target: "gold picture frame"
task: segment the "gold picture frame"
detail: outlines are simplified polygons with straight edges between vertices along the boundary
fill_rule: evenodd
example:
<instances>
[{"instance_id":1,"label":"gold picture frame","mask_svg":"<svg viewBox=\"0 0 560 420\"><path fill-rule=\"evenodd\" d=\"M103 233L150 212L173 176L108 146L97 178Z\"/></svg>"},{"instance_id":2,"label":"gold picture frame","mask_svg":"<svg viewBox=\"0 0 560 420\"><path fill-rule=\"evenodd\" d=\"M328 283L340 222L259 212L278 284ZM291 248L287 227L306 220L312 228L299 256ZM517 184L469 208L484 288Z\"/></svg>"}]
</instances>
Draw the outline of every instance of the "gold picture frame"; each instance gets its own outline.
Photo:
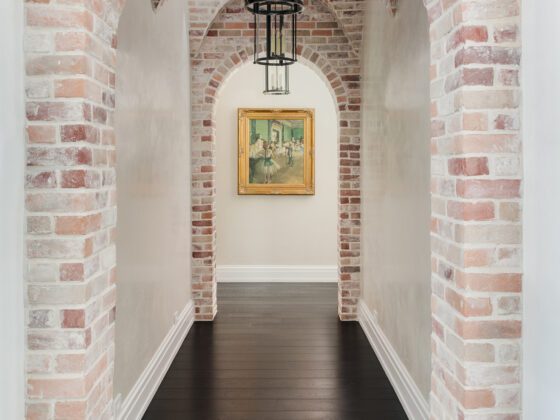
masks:
<instances>
[{"instance_id":1,"label":"gold picture frame","mask_svg":"<svg viewBox=\"0 0 560 420\"><path fill-rule=\"evenodd\" d=\"M313 109L260 109L240 108L238 112L238 191L239 195L315 195L315 121Z\"/></svg>"}]
</instances>

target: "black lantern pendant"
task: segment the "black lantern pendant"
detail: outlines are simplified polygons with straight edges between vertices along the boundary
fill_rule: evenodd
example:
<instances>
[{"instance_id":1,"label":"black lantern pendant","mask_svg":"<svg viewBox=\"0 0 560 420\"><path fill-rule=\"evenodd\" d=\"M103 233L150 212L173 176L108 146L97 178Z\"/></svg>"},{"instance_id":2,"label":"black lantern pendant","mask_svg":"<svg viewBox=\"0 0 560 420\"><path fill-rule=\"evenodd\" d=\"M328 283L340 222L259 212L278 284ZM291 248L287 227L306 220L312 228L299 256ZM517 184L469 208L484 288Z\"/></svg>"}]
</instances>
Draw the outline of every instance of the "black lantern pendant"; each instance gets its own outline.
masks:
<instances>
[{"instance_id":1,"label":"black lantern pendant","mask_svg":"<svg viewBox=\"0 0 560 420\"><path fill-rule=\"evenodd\" d=\"M297 14L301 13L303 9L303 0L246 0L246 7L254 16L254 63L269 66L286 66L292 64L297 61ZM265 35L262 39L260 32L261 26L261 20L264 20L265 28Z\"/></svg>"},{"instance_id":2,"label":"black lantern pendant","mask_svg":"<svg viewBox=\"0 0 560 420\"><path fill-rule=\"evenodd\" d=\"M299 13L303 11L303 0L246 0L246 7L251 13L256 14L269 14L267 10L268 7L274 7L275 13L278 14L290 15Z\"/></svg>"},{"instance_id":3,"label":"black lantern pendant","mask_svg":"<svg viewBox=\"0 0 560 420\"><path fill-rule=\"evenodd\" d=\"M263 93L267 95L286 95L290 94L289 79L289 66L273 66L265 65L265 89Z\"/></svg>"}]
</instances>

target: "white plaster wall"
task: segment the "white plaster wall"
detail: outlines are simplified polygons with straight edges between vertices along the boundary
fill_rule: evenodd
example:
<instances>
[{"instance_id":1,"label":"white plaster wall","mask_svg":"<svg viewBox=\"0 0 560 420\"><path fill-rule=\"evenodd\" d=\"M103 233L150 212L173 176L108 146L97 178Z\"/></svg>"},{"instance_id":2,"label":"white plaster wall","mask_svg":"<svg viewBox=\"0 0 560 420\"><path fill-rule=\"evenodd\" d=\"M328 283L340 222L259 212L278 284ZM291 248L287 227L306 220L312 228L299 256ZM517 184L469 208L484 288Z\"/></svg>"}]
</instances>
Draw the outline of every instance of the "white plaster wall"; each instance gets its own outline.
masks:
<instances>
[{"instance_id":1,"label":"white plaster wall","mask_svg":"<svg viewBox=\"0 0 560 420\"><path fill-rule=\"evenodd\" d=\"M216 108L217 200L217 265L337 265L337 179L338 167L337 152L338 130L337 114L334 101L326 84L314 71L302 64L296 63L290 70L290 85L292 93L287 96L269 96L262 94L264 86L264 67L250 63L244 65L234 72L221 88ZM237 108L314 108L316 121L316 196L238 196L237 191Z\"/></svg>"},{"instance_id":2,"label":"white plaster wall","mask_svg":"<svg viewBox=\"0 0 560 420\"><path fill-rule=\"evenodd\" d=\"M0 352L0 419L24 419L24 334L23 247L24 221L24 175L25 161L24 112L23 17L23 1L2 1L0 5L0 51L2 51L2 62L0 69L0 195L0 262L1 275L0 312L0 335L1 339Z\"/></svg>"},{"instance_id":3,"label":"white plaster wall","mask_svg":"<svg viewBox=\"0 0 560 420\"><path fill-rule=\"evenodd\" d=\"M364 41L363 99L364 103L362 180L363 202L362 208L363 226L362 246L363 252L363 299L420 389L427 399L430 391L431 355L430 343L431 323L430 298L431 293L430 238L430 139L429 42L427 13L421 0L401 1L398 14L394 19L386 9L384 0L367 1Z\"/></svg>"},{"instance_id":4,"label":"white plaster wall","mask_svg":"<svg viewBox=\"0 0 560 420\"><path fill-rule=\"evenodd\" d=\"M174 315L182 310L191 299L190 204L190 131L189 80L186 2L181 0L167 0L155 15L149 1L128 1L122 15L118 31L116 115L118 212L117 257L117 290L115 395L121 394L124 399L152 357L174 322Z\"/></svg>"},{"instance_id":5,"label":"white plaster wall","mask_svg":"<svg viewBox=\"0 0 560 420\"><path fill-rule=\"evenodd\" d=\"M560 134L558 126L560 119L560 50L557 45L560 38L560 4L557 0L523 1L522 28L523 57L522 68L523 108L524 179L524 279L523 292L524 300L523 341L524 345L523 360L523 394L524 418L528 420L560 419L560 405L558 401L560 394L560 318L559 314L560 296L560 247L558 243L560 228Z\"/></svg>"}]
</instances>

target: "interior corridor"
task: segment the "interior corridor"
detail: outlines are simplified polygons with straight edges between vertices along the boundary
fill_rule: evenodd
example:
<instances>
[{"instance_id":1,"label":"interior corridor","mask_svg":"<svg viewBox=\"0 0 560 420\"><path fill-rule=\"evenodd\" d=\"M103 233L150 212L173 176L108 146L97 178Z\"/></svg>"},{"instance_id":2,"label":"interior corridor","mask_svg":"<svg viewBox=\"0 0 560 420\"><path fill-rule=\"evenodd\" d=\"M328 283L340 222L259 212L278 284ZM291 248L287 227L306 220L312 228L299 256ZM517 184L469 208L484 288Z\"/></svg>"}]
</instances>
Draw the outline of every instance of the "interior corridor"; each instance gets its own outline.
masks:
<instances>
[{"instance_id":1,"label":"interior corridor","mask_svg":"<svg viewBox=\"0 0 560 420\"><path fill-rule=\"evenodd\" d=\"M484 0L18 0L0 6L0 49L5 53L0 73L0 262L3 284L0 290L0 420L283 419L560 420L560 333L560 246L560 189L559 140L560 53L548 40L560 39L560 1Z\"/></svg>"},{"instance_id":2,"label":"interior corridor","mask_svg":"<svg viewBox=\"0 0 560 420\"><path fill-rule=\"evenodd\" d=\"M187 337L145 415L144 420L158 419L297 420L319 419L324 420L360 419L407 420L406 416L391 385L359 324L338 321L336 302L337 284L259 284L221 283L218 290L219 312L213 323L195 323Z\"/></svg>"}]
</instances>

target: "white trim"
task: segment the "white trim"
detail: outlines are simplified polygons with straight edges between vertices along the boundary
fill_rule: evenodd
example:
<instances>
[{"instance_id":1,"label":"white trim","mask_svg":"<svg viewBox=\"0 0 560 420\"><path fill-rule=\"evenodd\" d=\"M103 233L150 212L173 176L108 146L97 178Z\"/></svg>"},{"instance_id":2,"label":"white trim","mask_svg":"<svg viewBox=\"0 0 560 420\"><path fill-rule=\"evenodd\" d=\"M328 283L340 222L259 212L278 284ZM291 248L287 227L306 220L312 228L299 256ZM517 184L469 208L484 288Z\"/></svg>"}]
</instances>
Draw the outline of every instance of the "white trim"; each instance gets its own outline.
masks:
<instances>
[{"instance_id":1,"label":"white trim","mask_svg":"<svg viewBox=\"0 0 560 420\"><path fill-rule=\"evenodd\" d=\"M396 352L383 332L372 313L364 302L360 300L358 306L358 320L392 385L400 401L404 408L409 419L414 420L425 420L429 419L429 404L423 396L421 392Z\"/></svg>"},{"instance_id":2,"label":"white trim","mask_svg":"<svg viewBox=\"0 0 560 420\"><path fill-rule=\"evenodd\" d=\"M271 283L329 283L338 281L338 266L319 266L311 265L307 266L291 265L287 266L271 265L222 265L217 267L217 281L223 283L256 283L260 282Z\"/></svg>"},{"instance_id":3,"label":"white trim","mask_svg":"<svg viewBox=\"0 0 560 420\"><path fill-rule=\"evenodd\" d=\"M116 416L118 420L140 420L144 414L176 355L187 335L194 321L194 305L192 299L185 307L177 319L177 322L173 325L149 363L124 401Z\"/></svg>"}]
</instances>

